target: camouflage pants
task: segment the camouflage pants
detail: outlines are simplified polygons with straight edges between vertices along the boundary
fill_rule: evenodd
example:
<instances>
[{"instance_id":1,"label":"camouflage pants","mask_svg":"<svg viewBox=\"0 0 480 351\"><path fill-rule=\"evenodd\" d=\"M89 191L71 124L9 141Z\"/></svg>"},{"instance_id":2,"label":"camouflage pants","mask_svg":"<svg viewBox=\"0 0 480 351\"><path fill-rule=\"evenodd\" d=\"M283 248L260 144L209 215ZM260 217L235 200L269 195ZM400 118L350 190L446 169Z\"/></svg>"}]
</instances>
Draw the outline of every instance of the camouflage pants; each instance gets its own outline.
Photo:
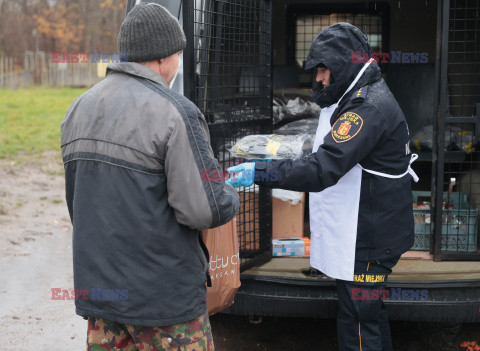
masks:
<instances>
[{"instance_id":1,"label":"camouflage pants","mask_svg":"<svg viewBox=\"0 0 480 351\"><path fill-rule=\"evenodd\" d=\"M213 351L214 347L210 324L207 312L206 314L194 320L185 323L161 327L142 327L123 324L99 318L88 318L87 347L87 351L119 350L130 351L138 351L136 350L149 351L171 350L180 351Z\"/></svg>"}]
</instances>

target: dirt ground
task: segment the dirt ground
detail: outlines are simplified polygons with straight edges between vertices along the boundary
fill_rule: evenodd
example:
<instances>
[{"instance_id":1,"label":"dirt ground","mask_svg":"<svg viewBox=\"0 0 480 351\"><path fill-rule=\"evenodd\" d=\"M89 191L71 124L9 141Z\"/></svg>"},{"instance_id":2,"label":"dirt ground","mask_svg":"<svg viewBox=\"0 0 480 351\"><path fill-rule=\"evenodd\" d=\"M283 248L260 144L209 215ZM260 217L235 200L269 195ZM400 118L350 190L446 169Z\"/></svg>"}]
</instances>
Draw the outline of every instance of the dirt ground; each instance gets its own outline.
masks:
<instances>
[{"instance_id":1,"label":"dirt ground","mask_svg":"<svg viewBox=\"0 0 480 351\"><path fill-rule=\"evenodd\" d=\"M71 246L72 229L64 197L64 186L63 169L58 152L50 152L20 164L0 159L0 329L0 350L47 350L52 351L85 350L86 322L75 314L73 301L63 300L51 300L51 288L73 289ZM336 350L335 321L285 318L264 318L264 322L258 325L250 324L247 318L219 314L211 318L216 349L220 351L279 350ZM404 323L392 323L392 332L395 349L408 351L425 350L446 351L467 349L458 347L463 341L480 342L480 327L476 325L463 325ZM473 346L470 350L480 350Z\"/></svg>"},{"instance_id":2,"label":"dirt ground","mask_svg":"<svg viewBox=\"0 0 480 351\"><path fill-rule=\"evenodd\" d=\"M73 289L73 277L71 253L71 225L64 197L64 188L63 167L57 152L50 152L18 165L10 161L0 160L0 326L0 350L84 350L86 327L83 319L75 315L73 301L64 300L58 301L51 300L51 288Z\"/></svg>"}]
</instances>

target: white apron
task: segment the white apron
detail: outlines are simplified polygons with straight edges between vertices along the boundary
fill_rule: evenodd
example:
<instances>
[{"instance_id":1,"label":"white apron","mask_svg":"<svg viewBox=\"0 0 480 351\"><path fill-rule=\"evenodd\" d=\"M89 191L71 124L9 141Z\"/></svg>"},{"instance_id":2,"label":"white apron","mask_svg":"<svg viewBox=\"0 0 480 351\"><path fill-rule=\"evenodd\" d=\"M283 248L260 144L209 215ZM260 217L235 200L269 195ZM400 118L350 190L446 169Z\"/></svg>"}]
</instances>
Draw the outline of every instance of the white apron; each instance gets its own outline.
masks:
<instances>
[{"instance_id":1,"label":"white apron","mask_svg":"<svg viewBox=\"0 0 480 351\"><path fill-rule=\"evenodd\" d=\"M349 281L353 281L358 218L362 173L362 169L370 173L391 178L400 178L410 173L417 182L418 178L409 165L407 172L401 175L391 175L363 169L358 163L334 185L319 192L309 192L309 199L311 242L310 265L332 278ZM373 60L369 60L362 69L337 103L321 110L313 148L313 152L317 151L319 146L323 143L324 138L331 130L330 119L339 102L353 87ZM417 155L412 155L411 163L416 159Z\"/></svg>"}]
</instances>

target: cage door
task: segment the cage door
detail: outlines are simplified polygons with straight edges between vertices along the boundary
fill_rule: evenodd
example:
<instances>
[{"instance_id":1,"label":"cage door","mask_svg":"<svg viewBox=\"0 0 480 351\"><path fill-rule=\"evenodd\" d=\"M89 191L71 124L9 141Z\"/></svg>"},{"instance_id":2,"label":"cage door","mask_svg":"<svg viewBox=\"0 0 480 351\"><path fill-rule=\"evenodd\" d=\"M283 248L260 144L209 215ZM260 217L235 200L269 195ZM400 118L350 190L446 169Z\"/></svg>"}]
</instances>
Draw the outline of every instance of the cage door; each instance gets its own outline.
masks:
<instances>
[{"instance_id":1,"label":"cage door","mask_svg":"<svg viewBox=\"0 0 480 351\"><path fill-rule=\"evenodd\" d=\"M198 106L204 115L209 125L212 148L223 169L245 161L233 158L228 149L239 139L249 134L272 134L272 90L271 41L272 1L256 0L192 0L183 2L183 25L187 40L187 46L184 52L184 94ZM240 261L242 270L267 261L271 256L271 239L272 211L270 190L262 187L254 186L239 190L241 205L237 218L240 247Z\"/></svg>"}]
</instances>

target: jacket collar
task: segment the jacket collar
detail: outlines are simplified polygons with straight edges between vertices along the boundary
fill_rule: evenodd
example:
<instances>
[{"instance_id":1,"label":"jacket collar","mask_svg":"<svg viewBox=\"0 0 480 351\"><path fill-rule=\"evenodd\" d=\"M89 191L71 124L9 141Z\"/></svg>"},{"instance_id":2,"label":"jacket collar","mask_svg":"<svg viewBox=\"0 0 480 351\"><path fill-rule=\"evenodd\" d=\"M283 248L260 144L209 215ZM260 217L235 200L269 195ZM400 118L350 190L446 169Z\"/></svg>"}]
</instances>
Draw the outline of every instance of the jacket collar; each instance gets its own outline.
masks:
<instances>
[{"instance_id":1,"label":"jacket collar","mask_svg":"<svg viewBox=\"0 0 480 351\"><path fill-rule=\"evenodd\" d=\"M144 66L140 64L132 62L122 62L118 63L110 63L107 67L107 74L118 72L140 77L147 79L160 84L168 88L170 87L165 80L157 73L151 69Z\"/></svg>"}]
</instances>

